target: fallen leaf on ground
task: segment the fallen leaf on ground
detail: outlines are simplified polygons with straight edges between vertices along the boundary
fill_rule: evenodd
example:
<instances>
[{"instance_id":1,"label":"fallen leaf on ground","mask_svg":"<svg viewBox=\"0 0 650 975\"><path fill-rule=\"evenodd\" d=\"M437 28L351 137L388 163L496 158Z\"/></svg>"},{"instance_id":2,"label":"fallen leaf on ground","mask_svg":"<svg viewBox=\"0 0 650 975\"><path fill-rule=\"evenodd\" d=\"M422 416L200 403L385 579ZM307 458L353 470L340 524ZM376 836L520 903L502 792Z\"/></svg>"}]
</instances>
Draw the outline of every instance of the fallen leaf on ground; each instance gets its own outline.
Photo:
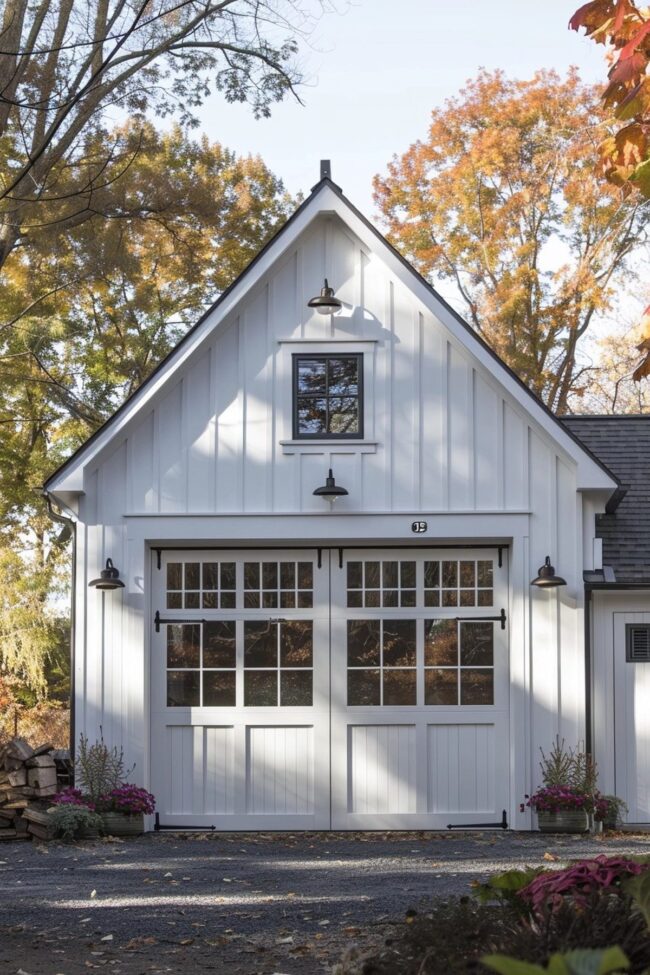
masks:
<instances>
[{"instance_id":1,"label":"fallen leaf on ground","mask_svg":"<svg viewBox=\"0 0 650 975\"><path fill-rule=\"evenodd\" d=\"M90 894L90 898L92 899L96 898L97 893L95 889L93 889Z\"/></svg>"},{"instance_id":2,"label":"fallen leaf on ground","mask_svg":"<svg viewBox=\"0 0 650 975\"><path fill-rule=\"evenodd\" d=\"M543 855L542 859L543 859L547 861L556 861L560 858L559 857L547 851Z\"/></svg>"},{"instance_id":3,"label":"fallen leaf on ground","mask_svg":"<svg viewBox=\"0 0 650 975\"><path fill-rule=\"evenodd\" d=\"M106 942L114 940L114 935L112 934L108 934L99 939L103 942Z\"/></svg>"}]
</instances>

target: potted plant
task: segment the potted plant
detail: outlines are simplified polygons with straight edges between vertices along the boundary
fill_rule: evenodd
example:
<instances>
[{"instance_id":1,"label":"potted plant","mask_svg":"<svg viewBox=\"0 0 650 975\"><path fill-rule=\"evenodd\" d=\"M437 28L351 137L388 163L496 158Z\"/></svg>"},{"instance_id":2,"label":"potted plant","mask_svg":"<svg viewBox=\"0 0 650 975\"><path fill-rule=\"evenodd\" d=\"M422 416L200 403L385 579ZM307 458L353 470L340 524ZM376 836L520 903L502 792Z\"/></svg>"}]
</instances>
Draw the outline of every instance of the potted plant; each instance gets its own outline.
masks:
<instances>
[{"instance_id":1,"label":"potted plant","mask_svg":"<svg viewBox=\"0 0 650 975\"><path fill-rule=\"evenodd\" d=\"M540 763L543 786L528 798L527 805L536 811L541 832L586 832L590 827L590 818L594 813L598 794L596 788L597 768L591 757L578 749L566 749L565 742L557 737L548 755L540 748L542 757Z\"/></svg>"},{"instance_id":2,"label":"potted plant","mask_svg":"<svg viewBox=\"0 0 650 975\"><path fill-rule=\"evenodd\" d=\"M144 789L132 784L126 783L119 786L101 798L101 815L105 832L114 836L140 835L144 830L144 815L152 815L155 809L155 800L153 795Z\"/></svg>"},{"instance_id":3,"label":"potted plant","mask_svg":"<svg viewBox=\"0 0 650 975\"><path fill-rule=\"evenodd\" d=\"M155 799L149 792L124 781L133 769L125 771L123 751L114 747L108 748L102 737L92 745L83 734L79 743L78 754L75 765L78 788L67 789L55 797L57 804L83 804L100 815L104 832L113 835L140 835L144 830L144 815L154 813Z\"/></svg>"},{"instance_id":4,"label":"potted plant","mask_svg":"<svg viewBox=\"0 0 650 975\"><path fill-rule=\"evenodd\" d=\"M594 816L595 820L601 822L604 829L609 830L615 830L622 820L623 816L627 814L628 808L624 800L614 795L607 794L598 796Z\"/></svg>"}]
</instances>

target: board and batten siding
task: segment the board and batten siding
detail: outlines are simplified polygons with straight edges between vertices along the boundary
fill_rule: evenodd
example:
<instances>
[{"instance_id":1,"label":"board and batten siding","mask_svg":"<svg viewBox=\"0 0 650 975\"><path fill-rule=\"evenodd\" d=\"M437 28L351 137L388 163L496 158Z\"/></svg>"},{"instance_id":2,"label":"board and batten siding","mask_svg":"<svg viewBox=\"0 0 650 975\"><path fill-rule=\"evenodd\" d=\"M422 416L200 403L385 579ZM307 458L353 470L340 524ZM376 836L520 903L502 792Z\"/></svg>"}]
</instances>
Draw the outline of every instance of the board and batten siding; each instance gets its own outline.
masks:
<instances>
[{"instance_id":1,"label":"board and batten siding","mask_svg":"<svg viewBox=\"0 0 650 975\"><path fill-rule=\"evenodd\" d=\"M323 234L314 229L277 269L195 355L144 416L136 420L124 439L97 467L100 480L111 479L111 469L118 465L126 491L124 514L295 513L321 510L322 502L312 495L330 465L350 492L345 511L460 511L527 510L533 434L521 409L504 397L496 380L486 374L400 282L389 279L379 260L369 260L342 229L332 226ZM338 351L363 351L366 363L365 431L362 444L291 444L291 357L293 352L321 351L334 343ZM355 309L332 320L310 312L306 302L320 284L328 249L339 255L337 295Z\"/></svg>"},{"instance_id":2,"label":"board and batten siding","mask_svg":"<svg viewBox=\"0 0 650 975\"><path fill-rule=\"evenodd\" d=\"M592 543L583 539L582 502L573 461L397 276L336 217L319 216L112 443L86 468L79 505L77 611L77 729L123 744L128 762L137 764L136 778L146 782L148 771L148 637L152 612L149 602L147 542L178 539L186 543L259 537L304 542L316 537L411 543L410 518L422 515L430 521L427 540L500 541L510 544L511 727L521 747L511 769L519 790L535 786L538 745L548 747L557 732L574 742L584 733L582 574L583 554ZM365 391L364 438L358 442L314 443L292 441L292 353L332 351L363 352ZM86 585L108 557L122 570L127 587L119 597L103 599ZM529 582L548 553L570 585L560 595L530 589ZM313 313L306 305L327 275L345 307L332 319ZM313 493L330 468L350 493L331 514ZM524 792L512 799L515 814Z\"/></svg>"}]
</instances>

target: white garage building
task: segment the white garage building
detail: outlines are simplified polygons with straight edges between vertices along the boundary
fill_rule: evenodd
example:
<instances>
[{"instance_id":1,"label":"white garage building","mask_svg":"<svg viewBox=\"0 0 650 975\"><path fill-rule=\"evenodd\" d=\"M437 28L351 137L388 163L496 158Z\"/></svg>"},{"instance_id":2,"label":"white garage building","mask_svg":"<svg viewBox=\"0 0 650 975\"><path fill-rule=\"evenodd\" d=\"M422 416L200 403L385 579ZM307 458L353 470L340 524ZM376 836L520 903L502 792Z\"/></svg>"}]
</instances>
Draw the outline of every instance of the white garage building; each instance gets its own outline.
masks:
<instances>
[{"instance_id":1,"label":"white garage building","mask_svg":"<svg viewBox=\"0 0 650 975\"><path fill-rule=\"evenodd\" d=\"M136 780L155 792L161 824L239 829L445 828L448 824L501 823L525 830L533 825L523 797L537 785L538 748L548 748L557 733L573 744L585 739L593 669L586 665L584 573L602 569L595 519L620 492L618 481L527 389L343 196L326 172L307 200L138 391L45 485L53 503L77 522L74 649L76 733L122 745ZM126 588L104 593L88 585L109 558L119 570ZM529 584L548 555L568 585L546 590ZM327 315L308 305L326 278L342 307ZM330 472L346 493L333 503L316 493Z\"/></svg>"}]
</instances>

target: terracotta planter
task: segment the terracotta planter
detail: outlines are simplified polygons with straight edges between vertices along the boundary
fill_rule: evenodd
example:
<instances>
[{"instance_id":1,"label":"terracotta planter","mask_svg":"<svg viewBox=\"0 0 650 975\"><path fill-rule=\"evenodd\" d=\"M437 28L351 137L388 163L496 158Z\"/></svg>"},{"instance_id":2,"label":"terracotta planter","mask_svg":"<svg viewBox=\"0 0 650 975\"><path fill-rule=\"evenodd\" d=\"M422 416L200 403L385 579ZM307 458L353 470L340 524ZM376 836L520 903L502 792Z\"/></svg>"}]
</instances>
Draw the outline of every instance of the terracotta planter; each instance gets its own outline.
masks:
<instances>
[{"instance_id":1,"label":"terracotta planter","mask_svg":"<svg viewBox=\"0 0 650 975\"><path fill-rule=\"evenodd\" d=\"M118 836L134 836L141 835L144 831L144 818L142 813L129 814L116 812L105 812L101 814L104 826L104 832L109 835Z\"/></svg>"},{"instance_id":2,"label":"terracotta planter","mask_svg":"<svg viewBox=\"0 0 650 975\"><path fill-rule=\"evenodd\" d=\"M541 832L548 833L584 833L588 831L589 827L589 818L586 811L578 810L561 810L553 813L541 811L537 812L539 828Z\"/></svg>"}]
</instances>

